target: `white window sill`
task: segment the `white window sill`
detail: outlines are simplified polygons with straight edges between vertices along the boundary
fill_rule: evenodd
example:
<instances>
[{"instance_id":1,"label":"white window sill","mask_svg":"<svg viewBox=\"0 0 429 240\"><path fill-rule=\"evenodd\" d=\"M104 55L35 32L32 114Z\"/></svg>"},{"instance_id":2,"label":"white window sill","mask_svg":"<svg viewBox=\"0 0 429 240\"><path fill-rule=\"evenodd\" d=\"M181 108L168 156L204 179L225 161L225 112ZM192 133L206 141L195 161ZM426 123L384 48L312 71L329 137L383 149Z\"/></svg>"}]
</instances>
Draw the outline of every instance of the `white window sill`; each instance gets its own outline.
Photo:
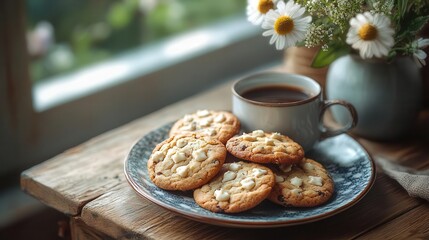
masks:
<instances>
[{"instance_id":1,"label":"white window sill","mask_svg":"<svg viewBox=\"0 0 429 240\"><path fill-rule=\"evenodd\" d=\"M127 53L121 55L111 60L96 64L69 74L51 78L37 84L33 88L33 105L36 112L41 112L60 105L128 81L137 79L141 77L149 74L188 60L220 49L232 44L260 35L260 29L252 25L242 17L240 17L220 22L205 28L192 31L170 39L148 46L144 46Z\"/></svg>"}]
</instances>

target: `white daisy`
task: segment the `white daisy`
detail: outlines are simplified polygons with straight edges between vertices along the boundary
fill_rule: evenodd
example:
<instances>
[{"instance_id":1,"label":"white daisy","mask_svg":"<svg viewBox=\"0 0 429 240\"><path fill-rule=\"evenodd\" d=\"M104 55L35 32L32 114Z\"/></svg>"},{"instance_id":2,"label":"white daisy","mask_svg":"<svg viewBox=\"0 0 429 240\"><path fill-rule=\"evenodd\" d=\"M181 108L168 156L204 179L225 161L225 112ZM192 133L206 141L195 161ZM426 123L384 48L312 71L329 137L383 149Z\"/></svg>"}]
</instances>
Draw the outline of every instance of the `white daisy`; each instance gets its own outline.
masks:
<instances>
[{"instance_id":1,"label":"white daisy","mask_svg":"<svg viewBox=\"0 0 429 240\"><path fill-rule=\"evenodd\" d=\"M295 3L294 1L290 0L286 4L282 1L278 2L276 10L272 10L267 13L264 21L262 24L262 28L268 31L263 32L263 36L271 36L270 43L271 44L275 43L276 49L281 50L288 47L295 46L297 42L304 40L306 35L306 32L312 19L310 16L304 16L306 9L300 5Z\"/></svg>"},{"instance_id":2,"label":"white daisy","mask_svg":"<svg viewBox=\"0 0 429 240\"><path fill-rule=\"evenodd\" d=\"M386 16L381 14L376 14L372 15L369 11L362 14L358 14L355 18L350 19L350 28L347 34L346 42L351 45L353 49L359 50L360 56L364 59L375 57L373 56L380 58L387 55L394 44L394 40L393 36L394 32L393 28L391 27L391 23L390 19Z\"/></svg>"},{"instance_id":3,"label":"white daisy","mask_svg":"<svg viewBox=\"0 0 429 240\"><path fill-rule=\"evenodd\" d=\"M247 9L246 14L247 12L248 20L255 25L260 25L263 21L266 14L269 10L274 9L276 4L279 0L248 0Z\"/></svg>"},{"instance_id":4,"label":"white daisy","mask_svg":"<svg viewBox=\"0 0 429 240\"><path fill-rule=\"evenodd\" d=\"M413 53L413 56L416 63L419 67L425 66L426 65L426 61L425 60L427 56L427 55L422 49L427 48L425 47L429 46L429 39L425 39L421 38L415 41L414 41L412 45L414 46L415 50Z\"/></svg>"}]
</instances>

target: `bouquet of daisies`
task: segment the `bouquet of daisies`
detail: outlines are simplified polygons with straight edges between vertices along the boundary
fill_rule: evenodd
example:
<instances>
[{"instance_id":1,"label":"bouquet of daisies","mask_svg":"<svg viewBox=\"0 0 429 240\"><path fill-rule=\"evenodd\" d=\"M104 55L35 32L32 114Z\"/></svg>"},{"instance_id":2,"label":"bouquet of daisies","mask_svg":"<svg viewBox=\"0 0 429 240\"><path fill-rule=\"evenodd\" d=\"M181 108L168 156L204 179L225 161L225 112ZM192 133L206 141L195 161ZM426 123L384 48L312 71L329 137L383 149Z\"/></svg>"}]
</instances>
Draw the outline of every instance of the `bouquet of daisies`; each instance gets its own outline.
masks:
<instances>
[{"instance_id":1,"label":"bouquet of daisies","mask_svg":"<svg viewBox=\"0 0 429 240\"><path fill-rule=\"evenodd\" d=\"M270 44L275 44L276 49L281 50L292 46L321 47L313 62L313 67L324 67L342 55L352 52L358 52L362 59L381 58L388 60L404 55L413 56L418 66L425 65L426 53L422 50L429 45L429 39L425 39L416 37L429 20L429 0L294 0L248 0L247 11L248 20L252 23L260 26L265 30L262 35L270 38Z\"/></svg>"}]
</instances>

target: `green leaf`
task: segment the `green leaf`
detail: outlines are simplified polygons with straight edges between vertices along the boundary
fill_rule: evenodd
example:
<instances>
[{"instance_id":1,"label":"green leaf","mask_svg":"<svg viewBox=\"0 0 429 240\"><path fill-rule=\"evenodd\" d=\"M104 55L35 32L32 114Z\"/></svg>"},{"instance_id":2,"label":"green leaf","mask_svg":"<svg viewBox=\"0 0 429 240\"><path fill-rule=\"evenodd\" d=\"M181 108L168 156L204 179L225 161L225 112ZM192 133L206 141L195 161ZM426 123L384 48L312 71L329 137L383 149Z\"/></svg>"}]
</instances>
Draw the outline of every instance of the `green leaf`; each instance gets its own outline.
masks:
<instances>
[{"instance_id":1,"label":"green leaf","mask_svg":"<svg viewBox=\"0 0 429 240\"><path fill-rule=\"evenodd\" d=\"M409 23L405 24L403 24L403 27L399 33L397 39L401 40L402 39L410 36L412 37L420 31L426 24L429 20L429 16L420 16L410 20Z\"/></svg>"},{"instance_id":2,"label":"green leaf","mask_svg":"<svg viewBox=\"0 0 429 240\"><path fill-rule=\"evenodd\" d=\"M311 66L315 68L320 68L328 66L330 64L338 58L349 53L349 49L346 46L342 45L333 45L335 46L330 46L327 51L322 51L324 50L320 49L313 60L312 64Z\"/></svg>"},{"instance_id":3,"label":"green leaf","mask_svg":"<svg viewBox=\"0 0 429 240\"><path fill-rule=\"evenodd\" d=\"M412 20L410 24L407 29L408 31L412 33L416 33L421 30L428 21L429 20L429 16L421 16L413 19Z\"/></svg>"},{"instance_id":4,"label":"green leaf","mask_svg":"<svg viewBox=\"0 0 429 240\"><path fill-rule=\"evenodd\" d=\"M406 14L408 6L408 0L397 0L398 6L399 15L399 19L402 19L405 14Z\"/></svg>"}]
</instances>

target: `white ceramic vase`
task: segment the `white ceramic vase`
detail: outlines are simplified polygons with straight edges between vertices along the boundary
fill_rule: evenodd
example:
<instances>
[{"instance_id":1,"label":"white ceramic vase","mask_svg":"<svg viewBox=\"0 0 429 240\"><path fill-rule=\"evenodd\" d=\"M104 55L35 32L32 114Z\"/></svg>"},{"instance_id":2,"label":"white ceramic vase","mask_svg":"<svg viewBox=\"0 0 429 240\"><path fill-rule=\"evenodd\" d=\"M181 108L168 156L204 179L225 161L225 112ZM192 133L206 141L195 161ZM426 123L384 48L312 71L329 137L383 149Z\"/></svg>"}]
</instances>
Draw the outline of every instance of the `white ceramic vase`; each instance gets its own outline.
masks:
<instances>
[{"instance_id":1,"label":"white ceramic vase","mask_svg":"<svg viewBox=\"0 0 429 240\"><path fill-rule=\"evenodd\" d=\"M414 125L417 118L418 113L422 106L422 83L420 73L418 68L411 58L407 57L398 57L389 63L379 60L363 60L359 57L355 55L348 55L338 59L331 64L327 74L326 93L328 99L343 99L354 105L358 114L358 122L353 132L363 137L380 140L391 140L407 134ZM339 108L332 108L334 119L340 122L346 122L349 116L347 111Z\"/></svg>"}]
</instances>

